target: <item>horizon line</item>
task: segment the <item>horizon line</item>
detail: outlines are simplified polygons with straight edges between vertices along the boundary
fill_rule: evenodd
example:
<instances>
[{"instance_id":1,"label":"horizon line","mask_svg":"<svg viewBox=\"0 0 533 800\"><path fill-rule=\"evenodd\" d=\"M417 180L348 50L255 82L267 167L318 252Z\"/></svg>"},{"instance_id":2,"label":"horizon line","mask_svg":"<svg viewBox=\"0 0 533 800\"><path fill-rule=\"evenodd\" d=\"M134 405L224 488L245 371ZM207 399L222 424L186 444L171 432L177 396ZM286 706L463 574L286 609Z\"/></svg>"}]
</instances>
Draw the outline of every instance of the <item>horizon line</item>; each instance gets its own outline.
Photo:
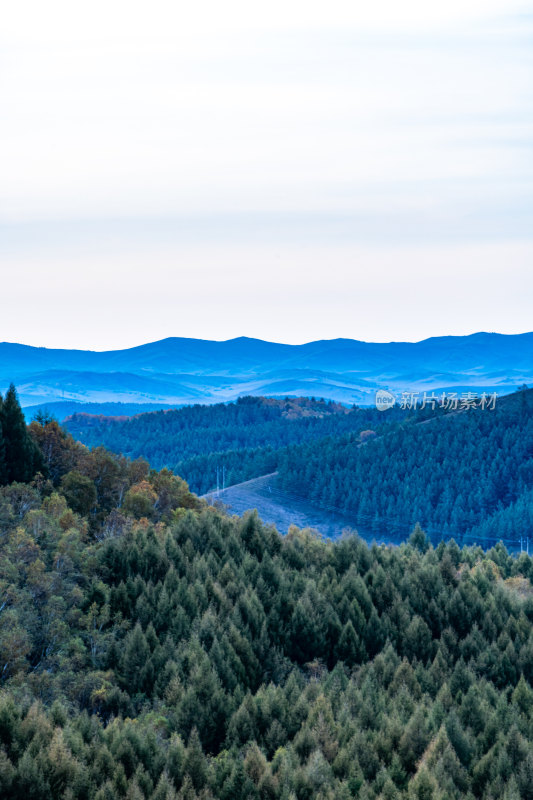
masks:
<instances>
[{"instance_id":1,"label":"horizon line","mask_svg":"<svg viewBox=\"0 0 533 800\"><path fill-rule=\"evenodd\" d=\"M380 341L343 337L337 337L309 340L301 342L289 342L277 341L242 335L225 339L205 339L197 337L175 336L170 336L143 342L134 345L109 349L97 349L78 347L58 347L43 345L34 345L21 342L1 341L0 346L9 345L14 347L29 348L36 350L81 352L88 353L117 353L166 342L178 341L187 342L196 342L216 344L227 344L239 341L247 341L273 345L280 345L286 347L302 347L307 345L328 342L348 342L373 345L418 344L439 339L464 339L479 336L515 337L531 335L533 331L523 331L516 333L505 333L497 331L474 331L467 334L451 334L435 335L416 340L392 340Z\"/></svg>"}]
</instances>

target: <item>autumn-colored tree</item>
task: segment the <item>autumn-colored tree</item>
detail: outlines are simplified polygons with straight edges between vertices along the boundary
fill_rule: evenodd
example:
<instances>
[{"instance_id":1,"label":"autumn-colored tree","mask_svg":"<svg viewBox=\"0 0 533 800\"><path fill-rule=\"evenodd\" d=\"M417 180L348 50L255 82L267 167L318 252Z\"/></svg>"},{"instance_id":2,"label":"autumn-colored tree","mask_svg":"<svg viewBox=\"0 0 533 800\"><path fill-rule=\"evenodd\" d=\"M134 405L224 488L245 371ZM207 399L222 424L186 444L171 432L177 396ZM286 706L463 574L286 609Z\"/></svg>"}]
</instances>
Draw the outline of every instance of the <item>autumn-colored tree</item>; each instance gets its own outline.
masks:
<instances>
[{"instance_id":1,"label":"autumn-colored tree","mask_svg":"<svg viewBox=\"0 0 533 800\"><path fill-rule=\"evenodd\" d=\"M153 517L158 499L158 495L153 487L149 482L145 480L133 486L127 491L124 499L123 508L124 512L138 518L144 517L149 518Z\"/></svg>"}]
</instances>

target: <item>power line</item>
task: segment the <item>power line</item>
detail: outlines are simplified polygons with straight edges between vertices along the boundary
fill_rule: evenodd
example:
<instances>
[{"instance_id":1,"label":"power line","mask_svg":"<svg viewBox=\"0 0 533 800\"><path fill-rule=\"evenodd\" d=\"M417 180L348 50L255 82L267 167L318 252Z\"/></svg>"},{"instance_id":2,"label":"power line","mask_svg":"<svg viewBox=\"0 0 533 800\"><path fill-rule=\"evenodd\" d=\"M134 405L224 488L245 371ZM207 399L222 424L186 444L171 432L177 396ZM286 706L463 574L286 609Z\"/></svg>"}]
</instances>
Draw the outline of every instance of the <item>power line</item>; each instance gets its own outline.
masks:
<instances>
[{"instance_id":1,"label":"power line","mask_svg":"<svg viewBox=\"0 0 533 800\"><path fill-rule=\"evenodd\" d=\"M520 551L523 552L523 538L526 542L526 551L529 556L529 537L521 537L516 539L492 536L481 535L473 533L456 531L444 536L443 530L431 527L422 526L425 533L439 541L444 541L453 538L463 542L469 541L473 543L489 543L493 545L498 542L514 546L520 544ZM331 504L317 502L295 492L282 489L274 485L268 484L268 494L265 499L278 499L291 500L314 506L318 512L322 510L339 515L348 523L348 518L353 515L344 508ZM358 523L365 525L365 519L373 529L376 525L383 526L389 525L395 530L392 535L406 537L411 523L401 523L389 517L378 517L370 514L354 513L353 517L354 529ZM237 484L222 490L226 492L244 484ZM243 483L249 483L267 476L260 476ZM260 497L261 488L256 492ZM276 473L272 473L271 477L276 477ZM372 534L378 532L372 530Z\"/></svg>"}]
</instances>

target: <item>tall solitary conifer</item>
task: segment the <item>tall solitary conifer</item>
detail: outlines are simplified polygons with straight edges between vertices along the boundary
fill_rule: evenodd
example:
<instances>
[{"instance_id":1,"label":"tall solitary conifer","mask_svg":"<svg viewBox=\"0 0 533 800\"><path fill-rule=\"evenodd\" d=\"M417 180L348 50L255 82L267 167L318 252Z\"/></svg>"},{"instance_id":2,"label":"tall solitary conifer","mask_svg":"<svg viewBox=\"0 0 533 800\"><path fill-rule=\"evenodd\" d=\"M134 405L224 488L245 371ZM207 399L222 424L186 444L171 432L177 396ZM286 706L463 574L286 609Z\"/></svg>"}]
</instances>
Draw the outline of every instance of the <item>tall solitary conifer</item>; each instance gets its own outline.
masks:
<instances>
[{"instance_id":1,"label":"tall solitary conifer","mask_svg":"<svg viewBox=\"0 0 533 800\"><path fill-rule=\"evenodd\" d=\"M3 432L3 399L0 393L0 486L7 483L7 471L6 454L4 437Z\"/></svg>"},{"instance_id":2,"label":"tall solitary conifer","mask_svg":"<svg viewBox=\"0 0 533 800\"><path fill-rule=\"evenodd\" d=\"M1 414L5 453L6 475L7 482L27 482L31 480L41 465L42 460L37 447L28 433L24 416L19 403L15 387L11 384L4 399Z\"/></svg>"}]
</instances>

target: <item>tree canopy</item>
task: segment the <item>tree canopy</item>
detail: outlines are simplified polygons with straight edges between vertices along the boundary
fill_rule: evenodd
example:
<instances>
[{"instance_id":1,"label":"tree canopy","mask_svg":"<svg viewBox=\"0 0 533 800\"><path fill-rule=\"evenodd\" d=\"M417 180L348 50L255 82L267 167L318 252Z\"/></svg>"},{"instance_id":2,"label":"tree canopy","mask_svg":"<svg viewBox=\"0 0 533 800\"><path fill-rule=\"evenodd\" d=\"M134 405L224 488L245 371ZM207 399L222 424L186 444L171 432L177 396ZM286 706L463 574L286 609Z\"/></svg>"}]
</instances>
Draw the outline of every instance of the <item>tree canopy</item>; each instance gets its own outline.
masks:
<instances>
[{"instance_id":1,"label":"tree canopy","mask_svg":"<svg viewBox=\"0 0 533 800\"><path fill-rule=\"evenodd\" d=\"M49 476L0 488L0 790L3 797L96 800L111 798L205 800L382 798L447 800L458 798L531 798L533 767L533 564L529 555L511 556L501 544L487 551L450 542L433 548L420 528L399 548L368 546L354 534L328 542L312 531L293 528L284 538L252 513L232 518L196 499L178 477L97 449L89 452L49 420L31 425L33 440L40 442Z\"/></svg>"},{"instance_id":2,"label":"tree canopy","mask_svg":"<svg viewBox=\"0 0 533 800\"><path fill-rule=\"evenodd\" d=\"M48 418L40 418L26 431L42 458L42 470L26 481L10 481L0 488L0 796L17 800L232 800L460 800L531 800L533 791L533 560L526 553L512 556L500 542L488 551L450 541L433 547L420 525L401 547L369 546L352 533L332 542L294 526L284 538L252 512L233 518L197 499L177 475L97 448L89 451Z\"/></svg>"}]
</instances>

